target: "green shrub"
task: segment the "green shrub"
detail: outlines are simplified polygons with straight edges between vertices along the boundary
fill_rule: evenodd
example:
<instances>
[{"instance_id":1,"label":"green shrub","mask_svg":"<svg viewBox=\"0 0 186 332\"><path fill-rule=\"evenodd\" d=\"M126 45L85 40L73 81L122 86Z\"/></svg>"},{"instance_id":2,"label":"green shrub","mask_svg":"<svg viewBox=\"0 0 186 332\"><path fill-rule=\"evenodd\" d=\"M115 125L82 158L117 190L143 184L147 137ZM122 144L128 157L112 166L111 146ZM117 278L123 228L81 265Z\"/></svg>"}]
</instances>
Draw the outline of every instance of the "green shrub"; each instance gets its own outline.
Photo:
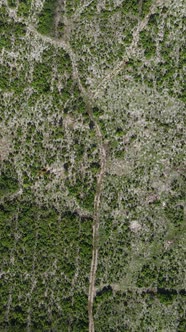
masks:
<instances>
[{"instance_id":1,"label":"green shrub","mask_svg":"<svg viewBox=\"0 0 186 332\"><path fill-rule=\"evenodd\" d=\"M50 90L50 86L51 70L49 66L45 63L37 63L35 66L33 75L33 79L32 86L39 92L44 93L42 92L47 92Z\"/></svg>"},{"instance_id":2,"label":"green shrub","mask_svg":"<svg viewBox=\"0 0 186 332\"><path fill-rule=\"evenodd\" d=\"M162 292L158 292L157 295L158 298L161 303L164 304L169 305L167 304L172 304L173 300L178 296L175 294L170 294L172 293L168 291L163 293Z\"/></svg>"},{"instance_id":3,"label":"green shrub","mask_svg":"<svg viewBox=\"0 0 186 332\"><path fill-rule=\"evenodd\" d=\"M8 1L8 6L13 8L16 7L17 1L15 0L8 0L7 3Z\"/></svg>"},{"instance_id":4,"label":"green shrub","mask_svg":"<svg viewBox=\"0 0 186 332\"><path fill-rule=\"evenodd\" d=\"M4 195L13 193L14 192L19 188L18 183L17 179L16 179L12 177L7 176L6 173L3 173L0 178L0 196L4 196Z\"/></svg>"},{"instance_id":5,"label":"green shrub","mask_svg":"<svg viewBox=\"0 0 186 332\"><path fill-rule=\"evenodd\" d=\"M57 4L57 1L55 0L46 0L44 4L43 8L39 16L39 20L38 27L39 32L43 34L47 34L54 35L54 22L55 12Z\"/></svg>"}]
</instances>

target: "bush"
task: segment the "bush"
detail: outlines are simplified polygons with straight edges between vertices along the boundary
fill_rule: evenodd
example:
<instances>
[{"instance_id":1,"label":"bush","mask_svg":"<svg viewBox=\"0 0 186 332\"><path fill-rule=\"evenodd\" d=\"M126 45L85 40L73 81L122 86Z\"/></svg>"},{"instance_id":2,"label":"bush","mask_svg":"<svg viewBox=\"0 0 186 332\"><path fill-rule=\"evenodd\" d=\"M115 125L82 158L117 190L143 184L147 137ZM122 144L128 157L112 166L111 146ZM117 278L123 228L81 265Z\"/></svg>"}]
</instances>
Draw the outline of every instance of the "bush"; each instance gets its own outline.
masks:
<instances>
[{"instance_id":1,"label":"bush","mask_svg":"<svg viewBox=\"0 0 186 332\"><path fill-rule=\"evenodd\" d=\"M43 8L39 16L39 20L38 29L40 33L45 34L50 34L54 35L54 22L55 12L57 4L57 1L55 0L46 0L44 4Z\"/></svg>"},{"instance_id":2,"label":"bush","mask_svg":"<svg viewBox=\"0 0 186 332\"><path fill-rule=\"evenodd\" d=\"M18 189L18 183L17 179L13 178L14 177L9 177L5 174L4 173L1 175L0 182L0 196L2 196L10 193L10 194L14 192Z\"/></svg>"}]
</instances>

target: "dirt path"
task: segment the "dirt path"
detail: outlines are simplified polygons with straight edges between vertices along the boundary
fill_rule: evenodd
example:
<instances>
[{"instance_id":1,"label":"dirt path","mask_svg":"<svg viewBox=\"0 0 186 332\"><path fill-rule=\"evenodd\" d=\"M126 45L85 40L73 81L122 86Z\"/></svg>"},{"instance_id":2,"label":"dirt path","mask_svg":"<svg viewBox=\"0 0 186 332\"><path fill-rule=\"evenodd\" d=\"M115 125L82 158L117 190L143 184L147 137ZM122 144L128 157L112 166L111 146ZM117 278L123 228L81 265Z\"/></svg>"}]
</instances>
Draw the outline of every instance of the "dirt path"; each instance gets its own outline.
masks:
<instances>
[{"instance_id":1,"label":"dirt path","mask_svg":"<svg viewBox=\"0 0 186 332\"><path fill-rule=\"evenodd\" d=\"M104 143L102 134L99 126L95 120L94 121L93 115L91 110L89 110L89 115L92 120L94 122L100 150L100 162L101 160L100 173L98 174L97 181L97 185L96 192L94 200L94 221L93 225L92 246L92 254L91 267L89 281L88 305L89 325L89 332L94 332L93 306L94 302L95 292L95 286L96 274L98 262L98 240L99 236L100 214L100 207L102 188L104 176L106 168L106 149Z\"/></svg>"},{"instance_id":2,"label":"dirt path","mask_svg":"<svg viewBox=\"0 0 186 332\"><path fill-rule=\"evenodd\" d=\"M151 8L149 12L141 22L140 21L133 33L133 39L130 46L128 48L125 56L124 56L122 61L118 62L115 66L102 80L97 86L95 90L91 92L84 88L81 82L79 75L76 56L68 42L60 39L57 39L45 36L41 34L31 25L28 26L28 30L32 32L44 41L51 44L56 47L60 47L64 49L69 55L71 60L73 72L73 77L77 82L82 95L83 96L87 106L87 110L90 118L93 122L95 126L96 133L100 154L100 171L97 177L97 181L96 192L94 199L93 231L92 236L92 256L89 280L88 301L89 332L95 332L94 325L93 311L94 299L96 291L95 286L97 266L98 266L98 240L99 236L100 214L100 207L102 190L104 177L106 169L106 150L103 136L100 129L99 125L95 119L92 110L92 105L95 99L99 94L100 89L106 86L111 79L118 74L121 70L126 64L128 59L134 55L139 41L139 35L141 31L145 28L148 23L150 15L153 13L159 1L157 0ZM89 1L81 10L85 7L89 5L93 1ZM79 12L75 13L79 15Z\"/></svg>"}]
</instances>

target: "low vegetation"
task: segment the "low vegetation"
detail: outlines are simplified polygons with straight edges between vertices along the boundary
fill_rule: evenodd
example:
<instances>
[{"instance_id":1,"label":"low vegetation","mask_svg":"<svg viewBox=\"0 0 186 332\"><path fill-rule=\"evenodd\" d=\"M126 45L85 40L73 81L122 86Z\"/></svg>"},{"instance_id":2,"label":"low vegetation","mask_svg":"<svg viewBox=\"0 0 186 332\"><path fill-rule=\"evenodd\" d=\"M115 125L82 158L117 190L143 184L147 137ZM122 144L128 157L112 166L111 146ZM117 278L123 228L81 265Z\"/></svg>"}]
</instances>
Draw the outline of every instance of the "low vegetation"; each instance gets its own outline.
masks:
<instances>
[{"instance_id":1,"label":"low vegetation","mask_svg":"<svg viewBox=\"0 0 186 332\"><path fill-rule=\"evenodd\" d=\"M94 250L98 248L98 259L96 265L93 308L93 320L96 332L109 331L175 331L182 332L186 330L184 311L185 291L185 228L185 106L184 69L185 59L184 36L184 10L183 1L106 1L57 1L9 0L0 4L0 50L1 54L0 99L0 260L0 330L9 332L32 331L88 331L90 320L89 300L91 265ZM97 234L93 235L93 225L97 227Z\"/></svg>"}]
</instances>

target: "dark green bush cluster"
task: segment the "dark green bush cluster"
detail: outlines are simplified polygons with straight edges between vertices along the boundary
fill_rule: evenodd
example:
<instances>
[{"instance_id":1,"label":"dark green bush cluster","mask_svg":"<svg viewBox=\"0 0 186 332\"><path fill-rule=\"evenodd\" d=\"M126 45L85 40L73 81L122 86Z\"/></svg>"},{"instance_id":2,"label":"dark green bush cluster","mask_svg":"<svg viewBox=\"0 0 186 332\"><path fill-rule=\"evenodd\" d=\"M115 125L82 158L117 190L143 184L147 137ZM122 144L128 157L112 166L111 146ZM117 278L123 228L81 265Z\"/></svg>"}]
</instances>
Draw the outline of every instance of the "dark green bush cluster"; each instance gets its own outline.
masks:
<instances>
[{"instance_id":1,"label":"dark green bush cluster","mask_svg":"<svg viewBox=\"0 0 186 332\"><path fill-rule=\"evenodd\" d=\"M0 196L2 196L13 193L14 192L17 190L18 190L19 186L18 181L15 174L7 174L4 170L0 176Z\"/></svg>"},{"instance_id":2,"label":"dark green bush cluster","mask_svg":"<svg viewBox=\"0 0 186 332\"><path fill-rule=\"evenodd\" d=\"M82 178L77 180L75 185L71 186L69 186L69 193L74 196L75 196L81 206L89 210L93 210L94 205L95 187L96 183L92 184L92 186L89 185L89 179L87 176L82 182Z\"/></svg>"},{"instance_id":3,"label":"dark green bush cluster","mask_svg":"<svg viewBox=\"0 0 186 332\"><path fill-rule=\"evenodd\" d=\"M1 14L0 12L0 31L1 35L0 44L0 48L1 50L4 46L5 49L10 49L12 44L12 40L14 39L15 40L16 38L16 43L20 43L19 42L23 36L24 38L26 31L26 25L22 23L11 21L7 16L6 12L4 13L3 14L3 9Z\"/></svg>"},{"instance_id":4,"label":"dark green bush cluster","mask_svg":"<svg viewBox=\"0 0 186 332\"><path fill-rule=\"evenodd\" d=\"M148 264L144 265L141 271L137 281L137 286L140 287L152 287L154 281L156 284L157 273L156 268L153 267L153 265L146 265Z\"/></svg>"},{"instance_id":5,"label":"dark green bush cluster","mask_svg":"<svg viewBox=\"0 0 186 332\"><path fill-rule=\"evenodd\" d=\"M1 285L0 290L0 328L8 327L11 331L18 331L26 329L29 306L31 309L31 328L35 331L49 331L53 330L60 331L68 331L69 324L73 324L74 331L87 331L88 322L87 303L87 296L81 287L81 282L84 287L88 288L88 277L91 255L91 225L92 221L86 218L81 219L76 213L73 213L66 209L62 213L58 213L52 206L39 206L34 203L34 198L31 192L27 190L22 198L7 203L0 206L0 232L1 236L0 241L0 260L2 271L6 271L6 278L2 277L0 281ZM13 286L12 300L7 323L4 318L7 308L10 286ZM78 277L72 292L72 283L76 270L77 260L79 267ZM33 280L38 280L32 292L28 295L32 288ZM14 260L14 265L9 262L13 254ZM46 315L46 310L50 310L50 315ZM45 294L48 288L48 295Z\"/></svg>"},{"instance_id":6,"label":"dark green bush cluster","mask_svg":"<svg viewBox=\"0 0 186 332\"><path fill-rule=\"evenodd\" d=\"M11 7L16 7L17 3L17 1L15 0L8 0L7 3L8 1L8 6Z\"/></svg>"},{"instance_id":7,"label":"dark green bush cluster","mask_svg":"<svg viewBox=\"0 0 186 332\"><path fill-rule=\"evenodd\" d=\"M57 1L55 0L46 0L44 4L43 8L39 16L38 31L43 34L47 34L54 35L55 33L54 28L55 12L57 4Z\"/></svg>"},{"instance_id":8,"label":"dark green bush cluster","mask_svg":"<svg viewBox=\"0 0 186 332\"><path fill-rule=\"evenodd\" d=\"M50 91L50 87L51 83L50 84L51 76L51 68L49 64L43 63L37 63L34 68L33 80L32 85L39 93L46 93Z\"/></svg>"},{"instance_id":9,"label":"dark green bush cluster","mask_svg":"<svg viewBox=\"0 0 186 332\"><path fill-rule=\"evenodd\" d=\"M29 13L30 9L32 0L21 0L19 1L18 10L18 15L26 17L30 14Z\"/></svg>"},{"instance_id":10,"label":"dark green bush cluster","mask_svg":"<svg viewBox=\"0 0 186 332\"><path fill-rule=\"evenodd\" d=\"M126 15L130 13L134 14L138 14L139 9L138 2L135 0L131 0L130 3L126 0L122 2L122 10L125 14Z\"/></svg>"},{"instance_id":11,"label":"dark green bush cluster","mask_svg":"<svg viewBox=\"0 0 186 332\"><path fill-rule=\"evenodd\" d=\"M149 10L153 2L153 0L143 0L142 3L142 15L144 16L148 14L149 12Z\"/></svg>"},{"instance_id":12,"label":"dark green bush cluster","mask_svg":"<svg viewBox=\"0 0 186 332\"><path fill-rule=\"evenodd\" d=\"M142 31L140 34L140 39L142 46L143 47L145 51L144 53L147 58L150 58L151 56L155 56L156 51L156 47L155 40L153 40L149 33L146 31Z\"/></svg>"}]
</instances>

